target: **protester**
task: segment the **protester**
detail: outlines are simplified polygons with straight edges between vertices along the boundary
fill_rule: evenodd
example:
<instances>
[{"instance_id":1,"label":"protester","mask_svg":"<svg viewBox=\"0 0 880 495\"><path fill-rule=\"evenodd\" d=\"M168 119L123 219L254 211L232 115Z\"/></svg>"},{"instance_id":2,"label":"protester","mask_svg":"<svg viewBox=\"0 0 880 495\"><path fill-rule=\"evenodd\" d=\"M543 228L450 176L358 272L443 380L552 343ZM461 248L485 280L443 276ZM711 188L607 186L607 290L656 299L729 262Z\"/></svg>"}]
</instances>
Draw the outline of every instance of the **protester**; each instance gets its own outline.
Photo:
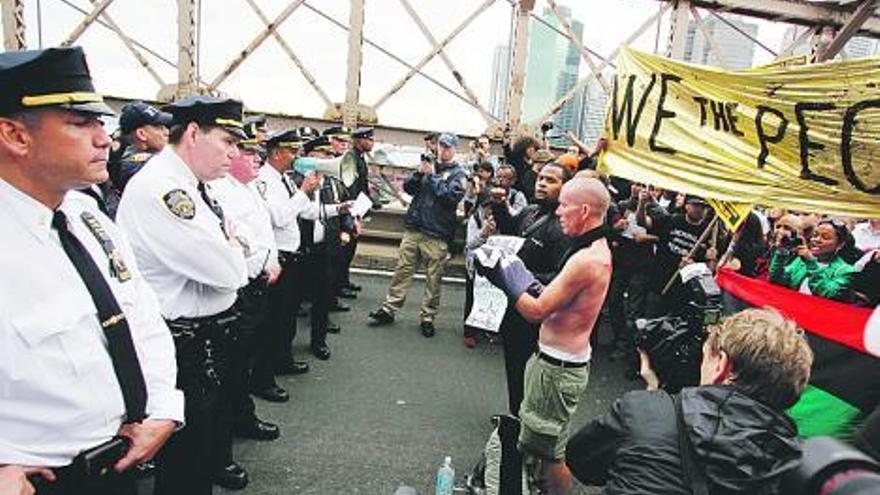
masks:
<instances>
[{"instance_id":1,"label":"protester","mask_svg":"<svg viewBox=\"0 0 880 495\"><path fill-rule=\"evenodd\" d=\"M610 412L588 424L570 439L566 453L567 463L575 477L586 485L605 485L604 493L610 495L657 493L682 495L699 492L693 488L705 482L708 493L777 494L781 478L799 465L800 444L795 427L784 411L794 404L808 384L813 357L808 343L796 325L771 309L750 309L726 318L711 330L703 348L699 387L685 388L676 396L657 389L658 383L647 358L643 367L649 390L629 392L615 402Z\"/></svg>"},{"instance_id":2,"label":"protester","mask_svg":"<svg viewBox=\"0 0 880 495\"><path fill-rule=\"evenodd\" d=\"M206 182L225 176L232 158L238 154L237 142L246 136L242 130L242 103L236 100L199 96L184 99L165 107L174 117L168 145L148 162L129 182L120 204L117 221L130 241L147 281L158 296L161 310L174 338L178 368L177 384L185 393L186 427L174 436L159 456L155 485L157 494L186 493L195 495L211 493L214 478L245 477L246 473L237 465L230 471L216 472L212 453L219 445L221 403L221 393L227 380L231 337L237 330L235 303L239 289L247 284L247 267L244 255L245 248L235 234L235 225L225 218L221 207L210 195Z\"/></svg>"},{"instance_id":3,"label":"protester","mask_svg":"<svg viewBox=\"0 0 880 495\"><path fill-rule=\"evenodd\" d=\"M510 210L510 214L513 216L517 215L528 203L526 196L520 191L514 188L517 177L515 169L509 165L505 164L498 167L495 173L495 178L497 187L503 188L506 192L508 206Z\"/></svg>"},{"instance_id":4,"label":"protester","mask_svg":"<svg viewBox=\"0 0 880 495\"><path fill-rule=\"evenodd\" d=\"M494 196L492 206L494 218L501 234L518 236L525 239L517 254L527 268L542 283L547 285L556 277L563 264L571 243L570 238L563 233L556 212L559 206L559 196L563 185L571 179L571 172L566 168L550 162L541 169L534 193L535 201L515 216L511 216L504 197ZM527 361L536 352L540 324L526 320L515 308L509 305L505 312L501 325L509 408L510 414L518 416L524 393L524 374Z\"/></svg>"},{"instance_id":5,"label":"protester","mask_svg":"<svg viewBox=\"0 0 880 495\"><path fill-rule=\"evenodd\" d=\"M451 133L444 133L438 138L439 154L435 164L423 159L418 169L404 184L405 191L413 197L406 214L406 228L399 248L397 265L385 300L379 308L369 314L370 325L380 325L393 323L396 314L403 306L416 266L422 257L427 263L425 288L420 314L420 329L423 337L434 337L434 320L439 309L440 293L440 282L444 267L449 257L448 245L453 239L457 225L456 211L464 196L466 184L466 173L454 160L458 137Z\"/></svg>"},{"instance_id":6,"label":"protester","mask_svg":"<svg viewBox=\"0 0 880 495\"><path fill-rule=\"evenodd\" d=\"M870 250L880 249L880 218L874 218L857 224L852 231L855 243L855 247L862 251L866 252Z\"/></svg>"},{"instance_id":7,"label":"protester","mask_svg":"<svg viewBox=\"0 0 880 495\"><path fill-rule=\"evenodd\" d=\"M622 360L627 364L626 376L632 378L636 376L638 359L635 348L634 333L636 320L647 316L652 271L654 266L654 249L658 238L648 233L646 229L638 224L636 216L639 195L645 187L635 182L631 187L630 198L620 202L611 210L617 213L608 220L611 230L611 246L613 262L613 275L608 294L608 311L614 339L613 344L614 350L611 355L612 360Z\"/></svg>"},{"instance_id":8,"label":"protester","mask_svg":"<svg viewBox=\"0 0 880 495\"><path fill-rule=\"evenodd\" d=\"M529 166L521 176L518 172L517 177L521 177L516 188L526 194L529 203L533 203L536 199L534 195L537 179L541 170L546 164L554 161L554 155L549 151L545 149L539 149L534 155Z\"/></svg>"},{"instance_id":9,"label":"protester","mask_svg":"<svg viewBox=\"0 0 880 495\"><path fill-rule=\"evenodd\" d=\"M766 272L767 256L767 247L758 215L752 212L746 218L734 236L729 257L724 262L724 267L749 277L756 277L759 273Z\"/></svg>"},{"instance_id":10,"label":"protester","mask_svg":"<svg viewBox=\"0 0 880 495\"><path fill-rule=\"evenodd\" d=\"M155 296L145 280L148 267L140 266L122 231L87 197L72 190L108 180L106 165L110 140L99 117L113 113L94 88L81 47L0 53L0 193L0 223L3 233L0 294L0 462L0 488L34 493L23 475L31 475L41 493L68 495L92 493L132 495L136 492L131 468L154 457L184 419L183 396L175 387L175 350Z\"/></svg>"},{"instance_id":11,"label":"protester","mask_svg":"<svg viewBox=\"0 0 880 495\"><path fill-rule=\"evenodd\" d=\"M539 337L539 351L530 358L525 370L525 395L520 409L521 429L518 445L531 478L537 480L538 489L550 494L569 494L571 484L570 474L564 463L568 425L588 382L591 354L590 337L604 301L611 275L611 256L605 236L605 216L610 200L609 193L602 183L594 179L575 179L563 186L557 213L563 233L572 239L572 245L565 256L560 272L546 287L526 268L522 260L514 255L505 256L492 267L478 265L478 269L495 285L504 291L518 312L529 321L542 322Z\"/></svg>"},{"instance_id":12,"label":"protester","mask_svg":"<svg viewBox=\"0 0 880 495\"><path fill-rule=\"evenodd\" d=\"M677 273L682 263L714 261L714 253L703 243L697 245L698 240L709 225L708 205L703 199L695 196L688 196L685 202L685 213L671 215L658 203L650 192L642 190L640 194L636 217L639 225L646 228L649 233L658 237L655 269L653 274L654 290L660 297L659 306L652 312L655 317L671 314L678 314L685 303L682 284ZM673 284L668 285L671 279Z\"/></svg>"},{"instance_id":13,"label":"protester","mask_svg":"<svg viewBox=\"0 0 880 495\"><path fill-rule=\"evenodd\" d=\"M528 176L526 171L532 168L537 151L542 148L540 142L532 136L524 136L519 138L514 143L506 142L503 145L504 157L506 163L512 166L516 172L518 180L515 186L518 190L527 192L535 190L533 184L527 184ZM537 172L534 173L536 178Z\"/></svg>"},{"instance_id":14,"label":"protester","mask_svg":"<svg viewBox=\"0 0 880 495\"><path fill-rule=\"evenodd\" d=\"M465 259L466 277L464 311L465 321L472 310L474 299L474 251L486 242L489 236L497 234L498 230L493 216L490 204L490 192L486 190L479 195L478 205L468 217L466 229ZM474 348L478 345L476 340L478 329L465 323L463 334L463 345L468 348Z\"/></svg>"},{"instance_id":15,"label":"protester","mask_svg":"<svg viewBox=\"0 0 880 495\"><path fill-rule=\"evenodd\" d=\"M850 297L849 289L856 269L840 257L839 252L846 242L849 233L844 223L833 220L820 220L813 230L813 234L809 241L786 236L784 232L779 233L774 244L770 265L770 280L774 283L798 290L803 293L840 301L848 301Z\"/></svg>"}]
</instances>

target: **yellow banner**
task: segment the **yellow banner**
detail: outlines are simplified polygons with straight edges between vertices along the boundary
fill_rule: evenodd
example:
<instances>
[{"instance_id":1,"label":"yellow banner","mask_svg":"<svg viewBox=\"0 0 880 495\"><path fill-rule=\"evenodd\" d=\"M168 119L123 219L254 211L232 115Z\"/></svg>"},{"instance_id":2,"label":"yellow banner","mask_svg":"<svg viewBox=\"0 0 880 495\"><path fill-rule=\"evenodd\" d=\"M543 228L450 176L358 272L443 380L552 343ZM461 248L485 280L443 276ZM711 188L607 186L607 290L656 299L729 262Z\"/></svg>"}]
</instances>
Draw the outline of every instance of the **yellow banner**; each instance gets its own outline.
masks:
<instances>
[{"instance_id":1,"label":"yellow banner","mask_svg":"<svg viewBox=\"0 0 880 495\"><path fill-rule=\"evenodd\" d=\"M730 202L717 200L710 198L706 198L707 203L710 205L728 229L732 232L736 232L741 224L745 221L754 206L750 204Z\"/></svg>"},{"instance_id":2,"label":"yellow banner","mask_svg":"<svg viewBox=\"0 0 880 495\"><path fill-rule=\"evenodd\" d=\"M802 66L764 67L734 72L688 64L627 49L620 54L606 118L605 134L610 144L601 159L601 167L612 174L674 190L735 203L764 205L829 214L862 217L880 217L880 60L864 59Z\"/></svg>"}]
</instances>

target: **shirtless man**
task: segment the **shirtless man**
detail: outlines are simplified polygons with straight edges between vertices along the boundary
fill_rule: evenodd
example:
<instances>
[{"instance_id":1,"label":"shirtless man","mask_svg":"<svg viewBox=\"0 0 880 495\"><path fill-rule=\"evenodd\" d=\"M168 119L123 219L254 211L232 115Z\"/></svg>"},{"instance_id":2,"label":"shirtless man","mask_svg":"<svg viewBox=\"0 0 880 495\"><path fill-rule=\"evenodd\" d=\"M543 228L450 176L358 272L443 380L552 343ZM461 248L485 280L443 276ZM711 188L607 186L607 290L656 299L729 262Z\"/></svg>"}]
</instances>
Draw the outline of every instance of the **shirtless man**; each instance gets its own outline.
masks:
<instances>
[{"instance_id":1,"label":"shirtless man","mask_svg":"<svg viewBox=\"0 0 880 495\"><path fill-rule=\"evenodd\" d=\"M588 382L591 351L589 343L592 330L601 310L610 281L611 271L611 254L605 238L604 219L610 200L609 192L597 179L573 179L563 187L557 212L563 233L573 239L572 247L564 259L562 269L549 285L542 287L517 256L505 256L492 269L478 268L492 283L504 291L523 317L531 321L542 321L539 334L539 352L529 359L525 373L525 396L520 410L521 428L519 443L529 474L543 491L550 494L569 494L571 485L571 476L563 461L568 432L568 423Z\"/></svg>"}]
</instances>

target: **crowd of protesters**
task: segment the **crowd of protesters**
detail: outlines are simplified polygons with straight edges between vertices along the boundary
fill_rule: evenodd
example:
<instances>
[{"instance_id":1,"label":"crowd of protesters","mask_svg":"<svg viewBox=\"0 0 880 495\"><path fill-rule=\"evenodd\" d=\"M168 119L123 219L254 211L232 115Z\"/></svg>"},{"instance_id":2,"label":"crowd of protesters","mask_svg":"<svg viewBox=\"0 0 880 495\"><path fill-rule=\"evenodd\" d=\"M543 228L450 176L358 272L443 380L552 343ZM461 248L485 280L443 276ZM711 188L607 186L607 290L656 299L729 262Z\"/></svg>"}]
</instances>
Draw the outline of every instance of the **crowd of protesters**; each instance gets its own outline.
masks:
<instances>
[{"instance_id":1,"label":"crowd of protesters","mask_svg":"<svg viewBox=\"0 0 880 495\"><path fill-rule=\"evenodd\" d=\"M244 121L241 101L207 96L186 98L159 109L135 101L121 112L119 150L105 170L110 142L99 117L113 114L95 90L80 48L1 54L0 79L7 90L0 97L0 194L9 255L3 258L5 310L13 315L2 323L0 440L0 480L32 492L28 476L43 493L135 493L131 468L157 459L155 493L211 493L214 484L237 490L248 485L248 474L232 457L233 436L275 440L281 427L259 419L252 396L276 403L290 400L274 377L309 372L309 365L292 356L299 305L310 302L310 354L324 362L332 357L326 334L341 332L327 314L348 309L338 298L355 298L359 289L348 277L363 219L351 211L355 198L368 194L366 154L373 148L373 129L332 126L320 132L307 126L269 130L260 116ZM507 137L497 157L488 136L479 136L468 158L458 161L459 135L450 132L428 135L426 153L403 187L411 197L397 266L385 301L369 315L372 324L391 324L402 306L416 266L424 258L428 273L420 317L421 335L432 338L440 297L440 281L463 210L466 218L467 315L478 273L504 292L510 303L501 321L510 413L523 419L519 442L530 474L544 481L550 493L568 493L571 479L564 461L570 419L588 383L595 325L604 305L614 336L612 358L629 360L628 374L650 379L650 363L638 362L633 336L635 320L678 313L686 299L678 275L681 267L702 262L711 272L723 267L807 294L853 304L876 306L880 295L880 218L854 222L804 213L756 208L734 233L726 231L704 199L596 173L596 159L605 141L590 150L571 136L574 145L557 156L541 136ZM781 415L807 385L812 357L803 336L777 312L758 310L725 320L704 343L700 385L678 398L661 394L627 396L609 414L579 433L569 450L569 464L580 478L626 484L652 473L626 473L631 466L593 447L643 442L645 422L620 417L629 410L656 411L664 420L661 443L671 444L686 430L705 431L707 424L675 423L675 411L692 404L734 417L752 409L749 423L724 430L731 435L776 435L781 452L740 450L706 473L713 484L737 492L766 480L774 484L798 457L795 433ZM648 492L679 488L683 461L659 448L656 461L675 468L642 487ZM518 252L492 265L485 262L489 237L500 234L524 238ZM747 458L761 464L749 480L730 480L728 469ZM23 252L38 252L47 264L31 268L15 261ZM477 347L480 329L464 326L463 345ZM61 296L44 294L51 283ZM54 430L60 441L44 440Z\"/></svg>"}]
</instances>

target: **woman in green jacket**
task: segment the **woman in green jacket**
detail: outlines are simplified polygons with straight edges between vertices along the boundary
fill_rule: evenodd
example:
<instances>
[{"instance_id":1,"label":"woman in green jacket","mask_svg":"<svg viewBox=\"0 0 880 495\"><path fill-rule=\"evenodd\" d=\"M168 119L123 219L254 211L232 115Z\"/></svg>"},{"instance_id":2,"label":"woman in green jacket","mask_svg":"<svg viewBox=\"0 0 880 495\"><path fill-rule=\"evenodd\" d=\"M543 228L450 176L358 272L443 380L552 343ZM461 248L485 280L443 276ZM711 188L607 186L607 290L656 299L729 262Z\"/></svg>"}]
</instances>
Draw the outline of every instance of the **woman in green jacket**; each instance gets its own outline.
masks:
<instances>
[{"instance_id":1,"label":"woman in green jacket","mask_svg":"<svg viewBox=\"0 0 880 495\"><path fill-rule=\"evenodd\" d=\"M777 237L770 265L770 281L809 294L840 301L849 302L850 288L856 269L840 257L838 252L847 244L850 235L844 223L834 220L822 220L816 226L809 241L792 236L786 231L777 232Z\"/></svg>"}]
</instances>

